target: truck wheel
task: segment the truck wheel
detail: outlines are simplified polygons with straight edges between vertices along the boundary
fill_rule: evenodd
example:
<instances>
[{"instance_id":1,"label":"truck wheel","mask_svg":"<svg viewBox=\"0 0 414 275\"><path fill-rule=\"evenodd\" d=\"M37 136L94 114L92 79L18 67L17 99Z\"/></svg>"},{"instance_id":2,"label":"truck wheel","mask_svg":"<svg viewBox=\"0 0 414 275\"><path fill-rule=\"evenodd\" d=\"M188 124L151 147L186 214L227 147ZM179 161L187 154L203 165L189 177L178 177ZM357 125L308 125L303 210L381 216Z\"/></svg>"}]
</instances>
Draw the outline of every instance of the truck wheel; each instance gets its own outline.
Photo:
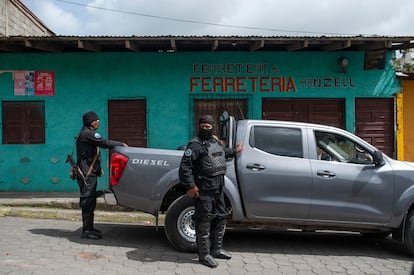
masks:
<instances>
[{"instance_id":1,"label":"truck wheel","mask_svg":"<svg viewBox=\"0 0 414 275\"><path fill-rule=\"evenodd\" d=\"M414 255L414 210L411 210L408 215L407 217L404 234L404 242L403 244L410 254Z\"/></svg>"},{"instance_id":2,"label":"truck wheel","mask_svg":"<svg viewBox=\"0 0 414 275\"><path fill-rule=\"evenodd\" d=\"M195 230L194 223L192 219L194 212L194 206L193 199L185 194L174 201L169 207L166 213L165 218L164 230L167 238L174 248L180 251L191 252L197 252L196 243Z\"/></svg>"}]
</instances>

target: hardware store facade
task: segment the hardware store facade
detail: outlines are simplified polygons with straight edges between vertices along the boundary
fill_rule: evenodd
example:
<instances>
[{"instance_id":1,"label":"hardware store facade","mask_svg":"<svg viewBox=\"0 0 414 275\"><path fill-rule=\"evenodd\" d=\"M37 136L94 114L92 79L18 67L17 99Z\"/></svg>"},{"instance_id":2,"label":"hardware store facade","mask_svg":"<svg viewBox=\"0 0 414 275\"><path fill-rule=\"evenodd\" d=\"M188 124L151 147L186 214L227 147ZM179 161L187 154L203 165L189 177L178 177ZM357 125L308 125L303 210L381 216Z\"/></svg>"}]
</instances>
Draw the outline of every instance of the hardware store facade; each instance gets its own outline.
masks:
<instances>
[{"instance_id":1,"label":"hardware store facade","mask_svg":"<svg viewBox=\"0 0 414 275\"><path fill-rule=\"evenodd\" d=\"M226 109L237 118L293 120L326 124L343 128L359 135L391 156L396 157L395 126L396 122L394 97L401 89L390 62L394 55L395 46L391 38L341 39L333 41L329 38L311 39L252 38L234 37L229 38L199 37L111 38L53 37L45 38L12 37L0 40L0 84L2 124L2 135L0 163L0 191L77 191L77 186L68 177L68 166L65 162L67 154L73 151L74 139L82 125L82 114L90 110L96 111L100 117L101 125L98 131L105 137L123 141L133 146L173 149L185 144L194 136L195 122L200 114L210 113L217 116ZM411 39L398 38L399 45L411 46ZM100 188L107 186L107 173L100 181ZM108 152L103 152L103 163L107 164Z\"/></svg>"}]
</instances>

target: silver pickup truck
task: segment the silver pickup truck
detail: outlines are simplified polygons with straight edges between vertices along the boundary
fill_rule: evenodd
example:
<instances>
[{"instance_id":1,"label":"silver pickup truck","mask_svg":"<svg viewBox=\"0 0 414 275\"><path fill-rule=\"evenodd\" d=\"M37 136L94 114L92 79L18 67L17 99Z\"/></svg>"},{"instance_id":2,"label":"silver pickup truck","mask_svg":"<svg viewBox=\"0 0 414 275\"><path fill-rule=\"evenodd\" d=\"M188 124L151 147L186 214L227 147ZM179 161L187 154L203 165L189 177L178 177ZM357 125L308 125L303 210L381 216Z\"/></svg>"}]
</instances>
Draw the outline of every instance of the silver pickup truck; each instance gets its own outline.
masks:
<instances>
[{"instance_id":1,"label":"silver pickup truck","mask_svg":"<svg viewBox=\"0 0 414 275\"><path fill-rule=\"evenodd\" d=\"M237 122L225 113L221 118L222 125L221 136L229 148L239 143L244 146L244 150L234 158L227 160L227 172L225 176L225 197L227 206L232 209L228 224L291 229L316 230L336 230L358 232L364 236L374 238L384 238L392 234L393 239L402 243L409 253L414 254L414 163L398 161L388 157L371 145L360 138L344 130L327 126L294 122L254 120L241 120ZM191 219L194 211L192 201L179 181L178 170L183 151L145 148L117 147L111 157L110 192L105 195L106 201L112 201L116 204L149 213L155 216L158 224L159 215L165 213L164 230L169 241L177 249L183 251L195 251L195 230Z\"/></svg>"}]
</instances>

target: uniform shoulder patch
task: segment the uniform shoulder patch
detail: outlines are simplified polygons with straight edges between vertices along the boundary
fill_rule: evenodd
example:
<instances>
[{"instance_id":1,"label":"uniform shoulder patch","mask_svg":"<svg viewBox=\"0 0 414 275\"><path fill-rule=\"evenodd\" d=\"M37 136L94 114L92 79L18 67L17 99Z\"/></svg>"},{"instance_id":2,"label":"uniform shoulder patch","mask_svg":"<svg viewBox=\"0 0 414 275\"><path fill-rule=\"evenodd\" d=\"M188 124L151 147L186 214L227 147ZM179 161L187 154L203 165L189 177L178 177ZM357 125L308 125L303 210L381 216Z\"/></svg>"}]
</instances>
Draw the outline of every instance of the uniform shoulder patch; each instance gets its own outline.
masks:
<instances>
[{"instance_id":1,"label":"uniform shoulder patch","mask_svg":"<svg viewBox=\"0 0 414 275\"><path fill-rule=\"evenodd\" d=\"M186 149L184 153L184 155L188 157L191 156L192 152L192 150L190 149Z\"/></svg>"},{"instance_id":2,"label":"uniform shoulder patch","mask_svg":"<svg viewBox=\"0 0 414 275\"><path fill-rule=\"evenodd\" d=\"M101 137L101 135L100 134L96 132L95 134L94 132L94 137L98 139L102 138Z\"/></svg>"}]
</instances>

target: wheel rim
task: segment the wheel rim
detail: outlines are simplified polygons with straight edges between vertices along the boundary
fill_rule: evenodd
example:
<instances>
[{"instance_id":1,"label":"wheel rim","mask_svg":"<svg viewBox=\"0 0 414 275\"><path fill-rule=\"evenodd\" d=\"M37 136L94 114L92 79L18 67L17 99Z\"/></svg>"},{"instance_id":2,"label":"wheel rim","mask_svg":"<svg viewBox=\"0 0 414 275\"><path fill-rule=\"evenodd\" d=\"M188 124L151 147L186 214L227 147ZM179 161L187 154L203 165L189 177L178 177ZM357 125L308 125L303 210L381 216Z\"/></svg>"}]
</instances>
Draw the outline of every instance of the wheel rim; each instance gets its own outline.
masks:
<instances>
[{"instance_id":1,"label":"wheel rim","mask_svg":"<svg viewBox=\"0 0 414 275\"><path fill-rule=\"evenodd\" d=\"M185 209L180 213L180 214L177 221L177 226L179 234L187 241L191 242L195 242L195 228L194 223L192 219L192 217L194 214L194 207L189 207Z\"/></svg>"}]
</instances>

